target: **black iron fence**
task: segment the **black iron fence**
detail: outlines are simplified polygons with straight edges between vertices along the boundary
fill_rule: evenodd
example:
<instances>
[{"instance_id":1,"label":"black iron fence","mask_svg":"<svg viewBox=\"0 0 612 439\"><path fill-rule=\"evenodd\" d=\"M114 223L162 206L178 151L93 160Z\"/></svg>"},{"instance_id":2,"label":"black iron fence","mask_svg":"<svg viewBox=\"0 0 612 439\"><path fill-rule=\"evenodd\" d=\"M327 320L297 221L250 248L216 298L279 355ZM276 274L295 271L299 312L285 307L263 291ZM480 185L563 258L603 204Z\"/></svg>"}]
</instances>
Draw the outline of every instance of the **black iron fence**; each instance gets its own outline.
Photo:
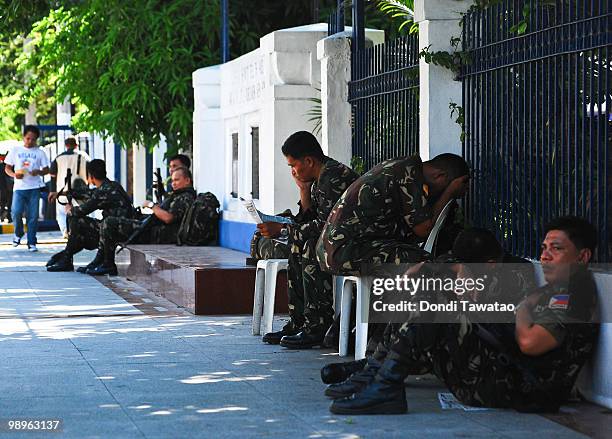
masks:
<instances>
[{"instance_id":1,"label":"black iron fence","mask_svg":"<svg viewBox=\"0 0 612 439\"><path fill-rule=\"evenodd\" d=\"M358 51L352 51L352 79L349 85L349 101L352 105L353 121L353 130L352 145L353 155L363 160L364 170L368 170L381 161L394 157L412 154L418 151L418 98L419 88L418 35L408 35L386 43Z\"/></svg>"},{"instance_id":2,"label":"black iron fence","mask_svg":"<svg viewBox=\"0 0 612 439\"><path fill-rule=\"evenodd\" d=\"M463 49L469 52L471 60L463 73L463 103L465 119L464 154L476 171L467 204L468 216L474 224L497 230L507 249L518 256L538 257L542 224L556 216L572 213L587 218L597 227L600 237L597 258L600 262L612 261L610 196L612 184L611 159L612 127L612 0L563 0L555 1L503 0L485 9L471 11L463 20Z\"/></svg>"},{"instance_id":3,"label":"black iron fence","mask_svg":"<svg viewBox=\"0 0 612 439\"><path fill-rule=\"evenodd\" d=\"M333 35L337 33L344 32L345 28L345 10L344 1L340 0L342 1L338 1L337 8L333 9L328 18L328 35Z\"/></svg>"}]
</instances>

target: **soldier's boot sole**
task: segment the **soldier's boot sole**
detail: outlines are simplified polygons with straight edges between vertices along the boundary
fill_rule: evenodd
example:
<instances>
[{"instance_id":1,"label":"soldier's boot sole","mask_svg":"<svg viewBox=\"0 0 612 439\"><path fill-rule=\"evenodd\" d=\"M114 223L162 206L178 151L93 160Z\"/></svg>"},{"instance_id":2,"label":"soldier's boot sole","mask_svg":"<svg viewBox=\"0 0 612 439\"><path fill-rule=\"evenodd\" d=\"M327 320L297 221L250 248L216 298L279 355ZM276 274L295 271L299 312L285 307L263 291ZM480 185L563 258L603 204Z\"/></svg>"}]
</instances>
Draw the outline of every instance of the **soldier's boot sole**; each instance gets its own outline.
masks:
<instances>
[{"instance_id":1,"label":"soldier's boot sole","mask_svg":"<svg viewBox=\"0 0 612 439\"><path fill-rule=\"evenodd\" d=\"M338 405L336 400L330 405L330 411L335 414L360 415L376 415L385 414L389 415L404 414L408 412L407 404L406 401L387 401L363 407L354 407ZM337 401L343 401L342 399Z\"/></svg>"}]
</instances>

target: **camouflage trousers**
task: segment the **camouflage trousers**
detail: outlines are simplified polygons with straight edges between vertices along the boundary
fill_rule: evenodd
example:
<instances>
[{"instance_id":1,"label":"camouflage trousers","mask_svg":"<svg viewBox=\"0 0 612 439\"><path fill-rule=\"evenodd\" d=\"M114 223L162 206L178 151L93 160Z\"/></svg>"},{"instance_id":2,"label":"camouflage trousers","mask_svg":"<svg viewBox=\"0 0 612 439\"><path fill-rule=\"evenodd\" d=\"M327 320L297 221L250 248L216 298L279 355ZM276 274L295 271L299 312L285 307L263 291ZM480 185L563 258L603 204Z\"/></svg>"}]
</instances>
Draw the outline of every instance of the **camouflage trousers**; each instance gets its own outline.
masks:
<instances>
[{"instance_id":1,"label":"camouflage trousers","mask_svg":"<svg viewBox=\"0 0 612 439\"><path fill-rule=\"evenodd\" d=\"M316 259L315 249L318 238L305 239L299 226L290 227L291 232L289 240L291 254L288 259L288 291L289 313L292 325L297 328L304 327L305 331L312 332L326 331L333 321L333 305L332 276L322 271Z\"/></svg>"},{"instance_id":2,"label":"camouflage trousers","mask_svg":"<svg viewBox=\"0 0 612 439\"><path fill-rule=\"evenodd\" d=\"M251 240L250 251L251 257L258 260L277 259L288 259L290 255L290 246L286 243L281 242L278 240L263 237L259 232L255 232Z\"/></svg>"},{"instance_id":3,"label":"camouflage trousers","mask_svg":"<svg viewBox=\"0 0 612 439\"><path fill-rule=\"evenodd\" d=\"M68 218L69 236L65 251L68 255L73 255L84 249L92 250L98 248L99 241L100 221L89 217L77 217L69 216Z\"/></svg>"},{"instance_id":4,"label":"camouflage trousers","mask_svg":"<svg viewBox=\"0 0 612 439\"><path fill-rule=\"evenodd\" d=\"M319 261L324 270L335 274L348 275L360 275L363 269L370 271L380 269L384 270L383 264L392 264L396 265L424 261L429 259L429 254L414 244L390 239L385 240L381 239L370 241L366 243L356 243L339 247L331 258L326 257L324 262L320 257ZM367 350L368 354L374 352L378 344L382 341L387 325L379 323L370 323L368 332L369 336Z\"/></svg>"},{"instance_id":5,"label":"camouflage trousers","mask_svg":"<svg viewBox=\"0 0 612 439\"><path fill-rule=\"evenodd\" d=\"M107 217L102 222L100 228L100 248L107 249L113 249L120 243L125 242L140 225L142 221L141 220L118 217ZM141 232L134 241L134 243L151 243L151 227Z\"/></svg>"},{"instance_id":6,"label":"camouflage trousers","mask_svg":"<svg viewBox=\"0 0 612 439\"><path fill-rule=\"evenodd\" d=\"M356 242L338 248L331 257L320 255L319 261L324 271L335 274L346 275L360 275L363 266L369 266L370 267L385 264L400 264L423 261L428 259L429 255L416 245L392 239L378 239L362 243Z\"/></svg>"},{"instance_id":7,"label":"camouflage trousers","mask_svg":"<svg viewBox=\"0 0 612 439\"><path fill-rule=\"evenodd\" d=\"M408 321L402 324L388 324L383 337L372 356L380 361L389 358L394 359L405 365L409 375L418 375L432 372L443 382L459 401L474 406L507 408L520 406L526 401L534 401L534 395L525 393L526 386L521 373L514 366L499 360L500 352L494 347L485 342L476 332L476 326L465 313L456 313L454 323L437 323L435 312L422 313L418 311L410 314ZM513 333L515 327L511 324L497 323L499 324L483 324L497 333ZM440 295L430 295L418 294L414 300L426 300L441 303Z\"/></svg>"}]
</instances>

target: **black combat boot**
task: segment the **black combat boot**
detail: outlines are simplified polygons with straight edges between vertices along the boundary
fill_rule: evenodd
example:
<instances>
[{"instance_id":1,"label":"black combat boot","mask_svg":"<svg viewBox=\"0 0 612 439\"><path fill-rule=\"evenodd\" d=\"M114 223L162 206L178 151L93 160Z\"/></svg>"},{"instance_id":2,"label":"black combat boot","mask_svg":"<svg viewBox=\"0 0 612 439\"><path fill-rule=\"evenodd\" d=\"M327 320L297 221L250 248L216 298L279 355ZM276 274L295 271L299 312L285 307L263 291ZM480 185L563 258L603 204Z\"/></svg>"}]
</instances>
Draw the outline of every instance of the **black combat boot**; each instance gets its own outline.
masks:
<instances>
[{"instance_id":1,"label":"black combat boot","mask_svg":"<svg viewBox=\"0 0 612 439\"><path fill-rule=\"evenodd\" d=\"M405 391L404 380L408 375L409 368L390 355L386 359L372 382L357 393L349 397L335 400L330 407L331 412L337 414L357 415L364 414L402 414L407 412L407 405Z\"/></svg>"},{"instance_id":2,"label":"black combat boot","mask_svg":"<svg viewBox=\"0 0 612 439\"><path fill-rule=\"evenodd\" d=\"M307 349L312 348L316 346L321 346L324 336L324 331L311 331L301 330L298 334L294 335L287 335L282 337L280 341L280 345L286 348L291 349Z\"/></svg>"},{"instance_id":3,"label":"black combat boot","mask_svg":"<svg viewBox=\"0 0 612 439\"><path fill-rule=\"evenodd\" d=\"M339 383L345 381L348 377L364 368L367 362L366 358L361 360L328 364L321 369L321 379L323 383L330 384Z\"/></svg>"},{"instance_id":4,"label":"black combat boot","mask_svg":"<svg viewBox=\"0 0 612 439\"><path fill-rule=\"evenodd\" d=\"M104 262L104 257L103 252L100 248L98 250L95 257L90 263L83 267L78 267L76 270L77 272L85 274L87 270L92 269L100 265Z\"/></svg>"},{"instance_id":5,"label":"black combat boot","mask_svg":"<svg viewBox=\"0 0 612 439\"><path fill-rule=\"evenodd\" d=\"M64 250L61 251L53 255L52 256L47 262L45 267L49 267L56 264L59 260L63 258L66 252Z\"/></svg>"},{"instance_id":6,"label":"black combat boot","mask_svg":"<svg viewBox=\"0 0 612 439\"><path fill-rule=\"evenodd\" d=\"M339 383L331 384L325 390L325 395L331 398L336 399L347 397L361 390L373 381L381 366L380 362L370 356L366 359L367 363L363 369L353 374L344 381Z\"/></svg>"},{"instance_id":7,"label":"black combat boot","mask_svg":"<svg viewBox=\"0 0 612 439\"><path fill-rule=\"evenodd\" d=\"M95 267L87 270L86 273L94 276L109 275L116 276L118 273L117 267L115 264L115 250L113 246L108 246L111 248L103 248L103 257L104 259L102 264Z\"/></svg>"},{"instance_id":8,"label":"black combat boot","mask_svg":"<svg viewBox=\"0 0 612 439\"><path fill-rule=\"evenodd\" d=\"M55 263L47 267L47 272L65 272L74 271L73 261L73 256L65 252L61 257L57 259Z\"/></svg>"},{"instance_id":9,"label":"black combat boot","mask_svg":"<svg viewBox=\"0 0 612 439\"><path fill-rule=\"evenodd\" d=\"M300 332L301 329L296 326L291 320L279 331L275 332L271 332L266 334L262 337L262 342L270 344L279 344L281 340L284 336L290 336L295 335Z\"/></svg>"}]
</instances>

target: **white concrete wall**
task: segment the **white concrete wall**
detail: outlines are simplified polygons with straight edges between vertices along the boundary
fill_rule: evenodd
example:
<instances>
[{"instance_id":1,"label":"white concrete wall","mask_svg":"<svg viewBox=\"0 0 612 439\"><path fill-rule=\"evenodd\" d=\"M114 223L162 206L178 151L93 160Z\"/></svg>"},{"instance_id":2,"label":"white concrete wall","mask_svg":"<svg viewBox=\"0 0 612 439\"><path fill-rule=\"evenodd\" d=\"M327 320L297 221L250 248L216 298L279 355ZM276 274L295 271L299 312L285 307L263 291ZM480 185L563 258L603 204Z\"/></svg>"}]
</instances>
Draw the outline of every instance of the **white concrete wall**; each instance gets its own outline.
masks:
<instances>
[{"instance_id":1,"label":"white concrete wall","mask_svg":"<svg viewBox=\"0 0 612 439\"><path fill-rule=\"evenodd\" d=\"M132 178L133 186L133 201L135 206L141 206L146 198L146 193L147 189L146 184L146 147L134 145L131 152L133 155L133 180Z\"/></svg>"},{"instance_id":2,"label":"white concrete wall","mask_svg":"<svg viewBox=\"0 0 612 439\"><path fill-rule=\"evenodd\" d=\"M327 24L318 24L276 31L261 38L259 48L223 65L199 69L193 75L195 103L194 120L194 169L199 190L209 190L215 193L221 202L226 220L251 222L238 199L231 196L232 178L231 166L232 142L232 133L238 133L239 155L239 167L238 196L246 198L251 198L251 127L259 127L259 177L260 197L256 202L261 209L267 212L278 212L291 207L295 213L298 193L281 150L282 142L295 131L304 130L313 131L314 125L306 114L314 105L307 99L320 96L316 89L321 87L320 64L316 54L316 43L327 35Z\"/></svg>"},{"instance_id":3,"label":"white concrete wall","mask_svg":"<svg viewBox=\"0 0 612 439\"><path fill-rule=\"evenodd\" d=\"M419 151L423 160L427 160L441 153L448 152L461 154L462 149L460 139L461 129L451 116L449 106L451 102L461 105L462 99L462 86L460 81L454 81L454 73L446 68L433 64L428 64L421 58L419 62L420 99L419 104ZM428 46L430 51L446 51L451 52L455 50L450 43L451 37L460 37L461 33L460 20L460 13L465 11L474 3L469 0L415 0L415 20L419 25L419 51Z\"/></svg>"},{"instance_id":4,"label":"white concrete wall","mask_svg":"<svg viewBox=\"0 0 612 439\"><path fill-rule=\"evenodd\" d=\"M352 31L350 27L343 32L324 38L317 43L317 57L321 64L322 137L322 146L324 153L349 166L352 155L351 105L348 101L348 84L351 78L350 41ZM366 29L366 45L375 45L384 43L384 31L370 29Z\"/></svg>"}]
</instances>

